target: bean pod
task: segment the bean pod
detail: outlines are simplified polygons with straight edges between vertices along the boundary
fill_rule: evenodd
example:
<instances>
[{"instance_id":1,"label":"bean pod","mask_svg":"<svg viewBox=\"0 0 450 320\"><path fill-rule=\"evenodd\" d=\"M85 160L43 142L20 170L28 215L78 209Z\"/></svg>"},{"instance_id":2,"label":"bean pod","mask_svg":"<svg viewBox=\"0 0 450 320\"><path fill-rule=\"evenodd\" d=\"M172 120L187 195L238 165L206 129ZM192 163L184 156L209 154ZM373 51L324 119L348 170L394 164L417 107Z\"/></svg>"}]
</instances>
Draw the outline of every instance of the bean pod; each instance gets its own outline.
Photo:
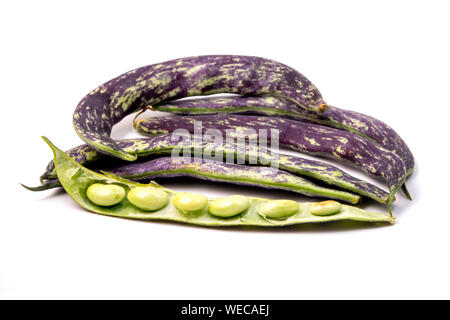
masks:
<instances>
[{"instance_id":1,"label":"bean pod","mask_svg":"<svg viewBox=\"0 0 450 320\"><path fill-rule=\"evenodd\" d=\"M257 210L272 202L272 200L248 197L249 204L247 208L233 216L229 215L230 209L226 206L222 206L217 212L217 207L213 210L215 214L210 213L211 200L207 199L203 202L195 200L196 198L186 194L183 201L176 200L177 194L170 190L159 186L139 184L110 174L102 174L96 173L82 166L66 154L54 146L51 142L44 138L51 148L54 154L56 171L61 184L70 196L82 207L95 213L131 219L152 220L165 220L207 226L282 226L306 223L318 223L343 220L352 220L359 221L393 223L395 219L386 214L370 212L350 206L343 205L340 211L332 215L324 216L312 215L311 210L312 203L297 203L299 209L284 219L271 218L271 215L277 215L280 211L279 207L273 205L274 211L265 209L263 214ZM87 191L93 184L103 184L105 189L111 186L120 186L128 194L135 188L154 188L155 192L166 192L168 199L166 205L159 209L154 211L143 210L129 201L127 196L118 204L105 206L94 203L87 195ZM186 207L186 203L197 203L195 210L189 212L185 210L193 207ZM236 207L236 202L242 203L242 199L228 201L230 206ZM184 206L179 204L184 202Z\"/></svg>"},{"instance_id":2,"label":"bean pod","mask_svg":"<svg viewBox=\"0 0 450 320\"><path fill-rule=\"evenodd\" d=\"M126 164L117 168L107 171L113 174L135 181L145 181L159 177L178 177L180 176L198 178L204 180L225 182L239 185L243 185L285 190L299 193L304 195L337 199L355 204L360 201L360 197L352 193L321 187L305 179L271 167L255 166L247 166L235 164L231 164L205 159L195 159L187 161L182 158L177 158L163 157L158 159L140 163Z\"/></svg>"},{"instance_id":3,"label":"bean pod","mask_svg":"<svg viewBox=\"0 0 450 320\"><path fill-rule=\"evenodd\" d=\"M352 176L332 165L322 162L314 160L306 159L300 157L280 154L263 150L257 147L251 147L248 145L243 149L234 144L217 145L205 142L198 146L192 142L191 146L186 146L185 150L193 153L196 147L203 150L215 150L218 152L222 151L225 156L230 156L234 159L243 159L254 158L259 160L259 165L269 166L273 163L278 166L281 170L327 183L361 195L369 197L381 203L388 203L389 199L389 194L375 186ZM122 140L119 143L124 149L141 157L145 157L151 155L158 155L171 154L174 148L178 146L178 141L173 141L170 135L163 135L154 137ZM105 169L112 158L101 155L86 145L82 145L67 152L68 155L81 164L86 164ZM160 166L149 165L148 170L142 169L144 165L127 164L129 165L127 172L114 171L117 166L110 169L118 175L125 175L130 174L129 178L133 179L137 178L136 171L139 167L139 172L147 172L147 177L151 177L151 172L157 175L152 178L160 176ZM56 175L53 160L48 165L46 171L41 177L44 182L53 185ZM123 169L128 168L124 164ZM36 189L44 189L42 186Z\"/></svg>"},{"instance_id":4,"label":"bean pod","mask_svg":"<svg viewBox=\"0 0 450 320\"><path fill-rule=\"evenodd\" d=\"M272 132L276 132L276 136L281 144L301 152L325 157L348 163L361 169L368 174L377 177L382 177L386 182L389 188L392 201L395 193L403 184L407 174L404 162L397 155L362 137L345 131L316 124L284 119L255 116L226 114L189 117L156 117L140 120L135 124L139 133L152 134L163 132L169 134L181 128L193 133L195 132L195 123L200 124L204 134L210 130L215 130L228 137L233 136L237 139L243 140L247 139L257 141L261 138L260 134L261 130L267 134L266 138L270 141Z\"/></svg>"},{"instance_id":5,"label":"bean pod","mask_svg":"<svg viewBox=\"0 0 450 320\"><path fill-rule=\"evenodd\" d=\"M315 86L301 74L288 66L272 60L256 57L224 55L217 56L202 56L178 59L134 69L103 84L85 96L78 105L74 113L73 120L74 127L78 135L89 145L102 153L130 161L136 160L136 156L127 152L110 137L112 127L126 116L134 112L141 110L147 106L185 97L192 96L207 95L217 93L235 93L245 95L278 94L291 101L300 109L316 111L326 111L326 105L321 95Z\"/></svg>"},{"instance_id":6,"label":"bean pod","mask_svg":"<svg viewBox=\"0 0 450 320\"><path fill-rule=\"evenodd\" d=\"M319 113L297 108L294 104L280 96L277 97L268 95L257 97L236 96L229 97L213 97L209 98L171 101L158 105L151 106L153 110L183 115L196 115L228 113L260 115L311 122L345 130L349 132L357 134L378 144L382 147L393 152L397 155L405 162L408 177L413 171L415 163L413 155L408 146L398 133L385 123L370 116L360 113L335 107L328 105L328 108L323 112ZM403 190L408 198L412 199L403 183Z\"/></svg>"},{"instance_id":7,"label":"bean pod","mask_svg":"<svg viewBox=\"0 0 450 320\"><path fill-rule=\"evenodd\" d=\"M197 99L170 101L163 104L151 106L153 110L183 115L194 115L217 114L225 113L261 115L273 117L312 122L348 131L359 135L378 144L384 148L396 153L404 161L409 174L413 171L414 165L414 158L409 148L402 138L389 126L383 122L370 116L360 113L335 107L328 105L328 109L323 112L319 113L297 108L294 104L281 97L267 96L255 97L236 96L228 97L212 97Z\"/></svg>"},{"instance_id":8,"label":"bean pod","mask_svg":"<svg viewBox=\"0 0 450 320\"><path fill-rule=\"evenodd\" d=\"M157 178L190 177L205 180L229 183L239 185L252 186L296 192L304 195L337 199L355 204L360 200L360 196L347 192L321 187L305 179L271 167L255 166L247 166L235 164L231 164L205 159L195 159L192 161L187 161L183 158L162 157L153 160L135 163L127 163L114 169L108 169L108 172L134 181L146 181ZM24 186L28 189L34 191L41 191L43 187L33 188ZM52 180L51 186L55 186L54 180Z\"/></svg>"}]
</instances>

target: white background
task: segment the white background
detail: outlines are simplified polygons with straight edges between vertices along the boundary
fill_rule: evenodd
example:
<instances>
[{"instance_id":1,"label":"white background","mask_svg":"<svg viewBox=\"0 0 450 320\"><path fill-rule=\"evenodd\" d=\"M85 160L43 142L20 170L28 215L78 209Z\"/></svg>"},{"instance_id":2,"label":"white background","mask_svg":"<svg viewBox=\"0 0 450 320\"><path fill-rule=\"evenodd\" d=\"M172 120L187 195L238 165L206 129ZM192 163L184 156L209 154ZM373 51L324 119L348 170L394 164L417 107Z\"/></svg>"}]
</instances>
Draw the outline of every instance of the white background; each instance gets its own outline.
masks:
<instances>
[{"instance_id":1,"label":"white background","mask_svg":"<svg viewBox=\"0 0 450 320\"><path fill-rule=\"evenodd\" d=\"M227 1L107 1L103 2L87 1L11 1L0 4L1 55L0 64L2 126L0 232L0 298L180 298L191 299L408 298L450 298L450 270L449 125L450 23L448 1L378 1L373 3L358 1L312 1L302 5L300 1ZM206 54L235 54L263 56L288 64L304 74L315 83L329 104L370 114L393 126L411 147L418 167L407 183L415 201L407 201L399 192L394 210L398 223L390 227L338 224L269 230L213 229L169 223L139 222L95 215L79 207L62 191L32 193L20 187L19 181L34 186L52 155L40 136L45 135L64 150L82 143L71 126L72 113L79 100L89 91L107 80L136 67L180 57ZM234 193L300 199L294 194L184 180L164 183L173 189L198 191L213 196ZM134 136L129 119L115 128L113 134L116 138Z\"/></svg>"}]
</instances>

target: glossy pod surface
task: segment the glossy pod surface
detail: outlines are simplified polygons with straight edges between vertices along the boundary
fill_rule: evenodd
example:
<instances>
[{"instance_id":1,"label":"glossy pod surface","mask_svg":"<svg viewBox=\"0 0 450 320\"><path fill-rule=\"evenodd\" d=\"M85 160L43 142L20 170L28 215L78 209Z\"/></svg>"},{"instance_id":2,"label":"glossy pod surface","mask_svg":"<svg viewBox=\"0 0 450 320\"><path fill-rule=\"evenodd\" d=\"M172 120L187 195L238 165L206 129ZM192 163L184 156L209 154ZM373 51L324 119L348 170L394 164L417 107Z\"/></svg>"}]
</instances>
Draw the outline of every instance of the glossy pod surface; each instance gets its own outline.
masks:
<instances>
[{"instance_id":1,"label":"glossy pod surface","mask_svg":"<svg viewBox=\"0 0 450 320\"><path fill-rule=\"evenodd\" d=\"M310 203L298 203L299 208L297 212L283 220L269 218L258 213L257 209L272 200L248 197L249 207L241 214L226 218L219 217L209 214L208 205L212 202L208 199L206 205L194 214L186 214L175 206L175 193L158 185L151 185L167 193L169 197L168 204L161 209L151 212L143 210L133 205L126 198L116 205L107 207L96 205L86 195L87 188L94 183L119 185L128 192L136 187L148 187L150 186L137 183L109 174L99 174L83 167L53 145L46 138L47 142L54 152L57 175L64 188L71 197L84 208L95 213L132 219L155 220L167 220L207 226L281 226L304 223L316 223L343 220L353 220L357 221L393 223L394 219L386 214L369 212L358 208L344 205L339 213L331 216L316 216L310 213Z\"/></svg>"},{"instance_id":2,"label":"glossy pod surface","mask_svg":"<svg viewBox=\"0 0 450 320\"><path fill-rule=\"evenodd\" d=\"M111 80L98 87L83 98L76 108L73 117L73 124L77 133L87 144L105 154L130 161L136 160L135 155L129 153L116 143L110 136L112 127L126 116L134 112L141 110L147 106L170 100L191 96L207 95L217 93L235 93L245 95L275 94L283 96L293 102L297 107L319 112L327 109L320 93L314 85L300 73L285 65L275 61L259 57L224 55L211 55L177 59L134 69Z\"/></svg>"}]
</instances>

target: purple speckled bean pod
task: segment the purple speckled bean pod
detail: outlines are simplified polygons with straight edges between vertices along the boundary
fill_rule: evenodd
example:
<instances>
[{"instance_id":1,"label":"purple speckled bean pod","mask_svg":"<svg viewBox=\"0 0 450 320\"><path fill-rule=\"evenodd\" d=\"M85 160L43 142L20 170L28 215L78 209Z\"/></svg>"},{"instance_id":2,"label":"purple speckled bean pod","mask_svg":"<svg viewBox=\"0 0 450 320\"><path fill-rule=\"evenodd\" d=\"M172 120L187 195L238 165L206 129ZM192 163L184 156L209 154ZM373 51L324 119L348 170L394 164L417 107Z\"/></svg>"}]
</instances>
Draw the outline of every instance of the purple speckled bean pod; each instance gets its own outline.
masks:
<instances>
[{"instance_id":1,"label":"purple speckled bean pod","mask_svg":"<svg viewBox=\"0 0 450 320\"><path fill-rule=\"evenodd\" d=\"M218 146L212 143L201 143L200 149L210 149L223 150L223 154L232 154L234 158L242 158L246 156L258 154L264 161L259 161L259 164L269 166L272 161L276 161L280 169L297 175L303 176L324 182L361 195L369 197L381 203L388 203L389 199L389 194L375 186L352 176L332 165L318 161L294 156L279 154L272 152L262 150L259 148L246 145L244 150L240 149L234 144L222 145ZM142 158L152 155L170 155L174 147L178 145L178 142L172 141L170 135L162 135L155 137L119 140L118 144L125 150ZM93 169L98 168L105 170L119 166L120 163L110 162L113 160L118 161L118 160L101 154L87 145L82 145L66 152L74 159L81 164L87 165ZM41 177L44 184L49 180L56 178L53 160L48 165L46 171ZM44 190L39 187L35 190Z\"/></svg>"},{"instance_id":2,"label":"purple speckled bean pod","mask_svg":"<svg viewBox=\"0 0 450 320\"><path fill-rule=\"evenodd\" d=\"M231 164L205 159L199 159L185 163L182 158L161 157L157 159L139 163L129 163L114 169L108 170L110 173L136 181L147 181L153 178L164 177L191 177L205 180L230 183L240 185L244 185L291 191L310 196L330 198L346 201L354 204L361 200L359 196L347 192L335 190L318 186L305 179L271 167L257 166L248 166L236 164Z\"/></svg>"},{"instance_id":3,"label":"purple speckled bean pod","mask_svg":"<svg viewBox=\"0 0 450 320\"><path fill-rule=\"evenodd\" d=\"M269 96L253 97L235 96L225 97L211 97L207 98L172 101L163 104L151 106L154 110L184 115L198 115L224 113L263 115L316 123L345 130L362 136L377 143L384 148L396 153L404 162L407 170L407 175L413 172L414 164L414 158L409 148L402 138L389 126L383 122L370 116L360 113L335 107L329 105L327 110L321 113L313 112L304 109L300 109L290 102L280 97Z\"/></svg>"},{"instance_id":4,"label":"purple speckled bean pod","mask_svg":"<svg viewBox=\"0 0 450 320\"><path fill-rule=\"evenodd\" d=\"M128 153L122 148L110 136L113 125L119 122L126 116L132 113L143 109L147 106L185 97L221 93L233 93L245 95L253 95L272 94L281 95L292 102L300 109L315 111L326 111L326 105L320 93L314 85L300 73L285 65L275 61L259 57L224 55L214 55L183 58L138 68L128 72L103 84L85 96L78 105L74 113L73 120L74 127L78 135L88 144L101 153L131 161L135 160L136 156Z\"/></svg>"},{"instance_id":5,"label":"purple speckled bean pod","mask_svg":"<svg viewBox=\"0 0 450 320\"><path fill-rule=\"evenodd\" d=\"M218 114L213 115L174 117L157 117L138 120L134 123L139 133L150 135L155 134L169 134L178 129L184 129L194 134L195 121L200 121L203 132L212 129L219 130L222 135L228 134L229 137L232 133L237 138L258 139L260 130L267 131L267 139L271 139L271 129L279 129L279 143L295 150L306 153L325 157L348 163L362 170L370 175L383 178L388 186L392 197L403 184L406 177L406 167L401 158L394 153L381 147L369 140L349 132L317 124L279 118L229 114Z\"/></svg>"},{"instance_id":6,"label":"purple speckled bean pod","mask_svg":"<svg viewBox=\"0 0 450 320\"><path fill-rule=\"evenodd\" d=\"M250 186L291 191L305 195L312 196L336 199L355 204L361 200L359 196L348 192L322 187L300 177L272 167L256 166L248 166L236 164L231 164L205 159L196 159L196 161L185 162L183 158L162 157L144 162L132 163L127 162L126 164L106 170L110 173L134 181L148 181L159 178L190 177L209 181L222 182L239 185ZM26 188L32 191L40 191L62 186L57 179L47 181L40 186L35 188L22 185Z\"/></svg>"}]
</instances>

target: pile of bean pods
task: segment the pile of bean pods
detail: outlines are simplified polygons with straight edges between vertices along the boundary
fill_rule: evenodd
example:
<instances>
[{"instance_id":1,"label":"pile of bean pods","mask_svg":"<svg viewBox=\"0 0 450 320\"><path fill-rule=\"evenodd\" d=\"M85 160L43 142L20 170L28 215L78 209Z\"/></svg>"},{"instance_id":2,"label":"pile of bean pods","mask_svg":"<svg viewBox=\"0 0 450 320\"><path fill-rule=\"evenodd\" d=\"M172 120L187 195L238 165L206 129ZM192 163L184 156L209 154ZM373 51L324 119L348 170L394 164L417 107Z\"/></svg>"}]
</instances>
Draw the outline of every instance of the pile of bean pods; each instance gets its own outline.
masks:
<instances>
[{"instance_id":1,"label":"pile of bean pods","mask_svg":"<svg viewBox=\"0 0 450 320\"><path fill-rule=\"evenodd\" d=\"M177 59L135 69L105 83L86 95L76 107L73 118L74 128L85 144L64 152L60 150L44 137L55 156L41 176L41 186L25 188L40 191L62 186L70 196L85 209L96 213L127 218L169 220L208 226L252 225L257 226L281 226L294 224L348 220L393 223L392 204L399 189L411 200L405 181L414 169L414 159L407 145L391 127L367 115L330 106L325 102L317 88L304 76L290 67L275 61L259 57L224 55L212 55ZM202 195L183 192L177 193L154 183L151 178L187 176L206 180L290 191L327 200L313 203L301 203L290 200L272 200L234 195L211 200ZM368 175L383 179L387 186L387 192L370 183L352 176L334 165L318 160L283 154L259 146L239 142L255 139L270 141L276 139L283 145L298 152L331 159L351 165ZM145 138L115 140L110 137L112 127L128 115L148 109L173 113L170 117L135 118L134 126ZM203 133L213 129L222 134L232 134L233 141L215 142L192 139L196 121L201 121ZM172 138L176 129L184 129L188 143L183 143L183 150L196 158L199 149L203 158L188 162L169 156L180 144ZM356 207L362 197L367 197L387 205L389 214L369 212ZM181 99L186 97L211 95L218 93L235 94L231 96ZM262 136L261 132L271 132L277 128L278 136ZM224 159L237 159L236 163L230 163Z\"/></svg>"}]
</instances>

